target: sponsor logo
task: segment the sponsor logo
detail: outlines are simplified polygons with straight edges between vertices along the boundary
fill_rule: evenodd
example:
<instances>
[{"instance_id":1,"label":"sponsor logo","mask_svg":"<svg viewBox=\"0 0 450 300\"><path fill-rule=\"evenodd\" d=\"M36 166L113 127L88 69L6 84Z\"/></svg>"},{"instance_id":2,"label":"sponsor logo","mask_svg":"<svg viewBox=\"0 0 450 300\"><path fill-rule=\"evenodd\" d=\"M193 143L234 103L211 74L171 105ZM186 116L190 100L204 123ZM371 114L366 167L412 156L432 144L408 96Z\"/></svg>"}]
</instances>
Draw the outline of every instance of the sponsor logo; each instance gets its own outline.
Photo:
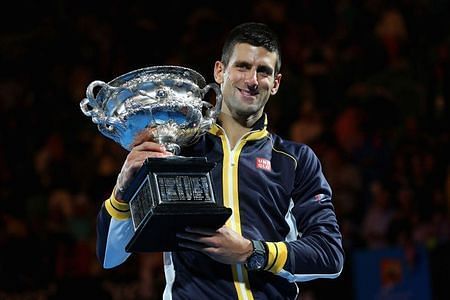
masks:
<instances>
[{"instance_id":1,"label":"sponsor logo","mask_svg":"<svg viewBox=\"0 0 450 300\"><path fill-rule=\"evenodd\" d=\"M256 168L261 169L268 171L271 171L271 163L268 159L262 158L256 158Z\"/></svg>"},{"instance_id":2,"label":"sponsor logo","mask_svg":"<svg viewBox=\"0 0 450 300\"><path fill-rule=\"evenodd\" d=\"M317 202L322 203L326 200L326 198L324 194L318 194L314 196L314 198Z\"/></svg>"}]
</instances>

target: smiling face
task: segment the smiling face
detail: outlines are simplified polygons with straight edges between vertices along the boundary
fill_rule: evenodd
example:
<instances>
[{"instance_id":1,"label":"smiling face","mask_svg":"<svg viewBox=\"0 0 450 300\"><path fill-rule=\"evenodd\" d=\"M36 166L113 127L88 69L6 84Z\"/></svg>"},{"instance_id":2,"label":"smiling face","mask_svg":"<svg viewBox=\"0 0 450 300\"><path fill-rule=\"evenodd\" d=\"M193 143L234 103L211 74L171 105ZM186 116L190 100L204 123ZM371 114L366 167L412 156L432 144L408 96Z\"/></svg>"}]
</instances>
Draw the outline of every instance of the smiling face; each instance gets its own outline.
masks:
<instances>
[{"instance_id":1,"label":"smiling face","mask_svg":"<svg viewBox=\"0 0 450 300\"><path fill-rule=\"evenodd\" d=\"M257 120L263 113L264 108L270 96L276 94L281 80L281 74L275 74L275 68L277 61L277 56L276 52L271 52L263 47L259 47L244 43L239 43L234 46L232 54L227 65L219 61L215 62L214 74L215 80L220 84L223 95L222 113L231 115L234 119L241 120L253 119Z\"/></svg>"}]
</instances>

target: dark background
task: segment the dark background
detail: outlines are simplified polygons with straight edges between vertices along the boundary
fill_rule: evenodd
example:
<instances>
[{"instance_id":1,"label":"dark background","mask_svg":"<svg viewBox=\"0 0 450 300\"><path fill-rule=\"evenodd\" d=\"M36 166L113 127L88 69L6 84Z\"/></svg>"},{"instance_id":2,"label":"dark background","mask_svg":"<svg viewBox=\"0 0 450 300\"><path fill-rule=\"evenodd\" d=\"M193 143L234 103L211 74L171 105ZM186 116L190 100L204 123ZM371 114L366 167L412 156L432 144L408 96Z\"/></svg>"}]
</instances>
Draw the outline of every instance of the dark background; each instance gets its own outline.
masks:
<instances>
[{"instance_id":1,"label":"dark background","mask_svg":"<svg viewBox=\"0 0 450 300\"><path fill-rule=\"evenodd\" d=\"M102 299L160 299L164 281L160 254L137 255L118 268L104 271L95 258L95 219L102 202L109 197L126 152L112 141L101 135L89 118L83 115L79 107L87 86L93 80L109 81L126 72L147 66L169 64L191 67L205 76L207 82L212 82L213 63L219 58L222 42L229 29L243 21L262 21L273 27L281 37L283 58L281 89L267 106L271 130L286 138L310 145L321 159L325 173L333 189L336 211L344 238L347 259L343 274L336 280L323 280L299 284L304 299L353 298L352 252L362 249L372 250L399 247L414 256L414 247L421 246L427 250L433 299L449 299L449 213L450 193L448 109L449 91L450 2L445 0L434 1L328 0L196 2L167 1L47 1L15 0L2 10L0 21L0 252L0 299L73 299L86 296Z\"/></svg>"}]
</instances>

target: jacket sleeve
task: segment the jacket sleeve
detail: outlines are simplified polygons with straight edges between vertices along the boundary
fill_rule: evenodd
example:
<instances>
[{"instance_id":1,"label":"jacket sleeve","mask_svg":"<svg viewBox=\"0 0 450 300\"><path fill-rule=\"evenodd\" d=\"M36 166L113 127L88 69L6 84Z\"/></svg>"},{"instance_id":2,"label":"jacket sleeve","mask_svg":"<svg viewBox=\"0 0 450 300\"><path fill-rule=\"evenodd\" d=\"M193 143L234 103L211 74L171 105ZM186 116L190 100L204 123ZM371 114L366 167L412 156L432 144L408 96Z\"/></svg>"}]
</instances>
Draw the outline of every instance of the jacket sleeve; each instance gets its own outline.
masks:
<instances>
[{"instance_id":1,"label":"jacket sleeve","mask_svg":"<svg viewBox=\"0 0 450 300\"><path fill-rule=\"evenodd\" d=\"M123 263L131 254L125 251L125 247L130 240L134 232L133 226L131 220L129 207L127 203L120 202L115 199L113 195L104 202L97 216L97 255L98 259L104 268L113 268Z\"/></svg>"},{"instance_id":2,"label":"jacket sleeve","mask_svg":"<svg viewBox=\"0 0 450 300\"><path fill-rule=\"evenodd\" d=\"M298 158L294 187L292 195L290 211L294 234L286 241L274 243L268 241L269 259L268 270L291 281L307 281L320 278L335 278L339 276L343 268L344 254L341 235L332 203L332 191L322 172L321 165L318 158L309 147L304 145Z\"/></svg>"}]
</instances>

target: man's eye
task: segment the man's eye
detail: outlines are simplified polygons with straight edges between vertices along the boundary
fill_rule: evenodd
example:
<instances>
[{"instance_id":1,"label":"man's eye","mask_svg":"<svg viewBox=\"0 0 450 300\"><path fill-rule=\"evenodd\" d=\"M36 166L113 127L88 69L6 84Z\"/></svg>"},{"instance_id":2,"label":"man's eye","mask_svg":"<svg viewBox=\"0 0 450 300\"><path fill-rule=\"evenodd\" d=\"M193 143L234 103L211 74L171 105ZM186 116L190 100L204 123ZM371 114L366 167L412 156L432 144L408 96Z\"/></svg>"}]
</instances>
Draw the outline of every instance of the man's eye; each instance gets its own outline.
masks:
<instances>
[{"instance_id":1,"label":"man's eye","mask_svg":"<svg viewBox=\"0 0 450 300\"><path fill-rule=\"evenodd\" d=\"M258 76L262 77L263 78L267 78L271 76L272 74L271 72L261 71L259 73L258 71Z\"/></svg>"},{"instance_id":2,"label":"man's eye","mask_svg":"<svg viewBox=\"0 0 450 300\"><path fill-rule=\"evenodd\" d=\"M236 67L240 70L246 70L249 69L245 66L238 66Z\"/></svg>"}]
</instances>

